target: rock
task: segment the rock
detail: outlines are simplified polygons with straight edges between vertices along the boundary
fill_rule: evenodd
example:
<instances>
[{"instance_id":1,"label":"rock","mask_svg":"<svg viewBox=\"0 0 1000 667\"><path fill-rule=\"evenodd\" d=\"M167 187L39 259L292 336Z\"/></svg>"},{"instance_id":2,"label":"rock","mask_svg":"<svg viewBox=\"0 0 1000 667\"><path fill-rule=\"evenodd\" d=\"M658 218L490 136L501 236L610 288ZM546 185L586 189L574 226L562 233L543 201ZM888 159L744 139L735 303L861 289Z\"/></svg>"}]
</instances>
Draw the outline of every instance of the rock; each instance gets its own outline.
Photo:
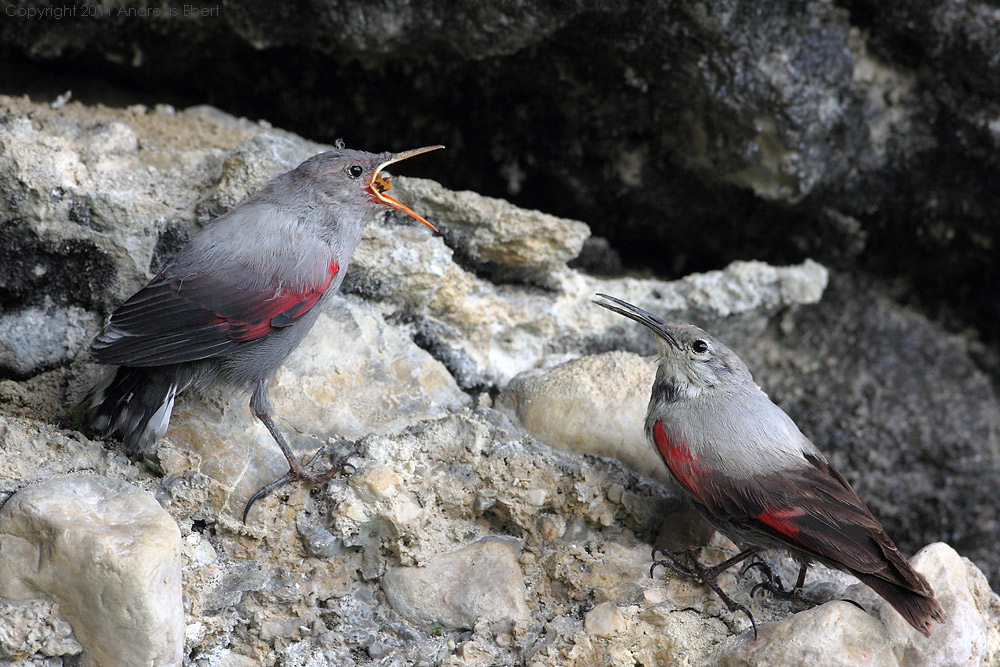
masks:
<instances>
[{"instance_id":1,"label":"rock","mask_svg":"<svg viewBox=\"0 0 1000 667\"><path fill-rule=\"evenodd\" d=\"M15 602L0 598L0 661L20 661L37 654L48 657L76 655L83 651L83 647L74 639L72 627L59 616L57 605L50 601L34 600Z\"/></svg>"},{"instance_id":2,"label":"rock","mask_svg":"<svg viewBox=\"0 0 1000 667\"><path fill-rule=\"evenodd\" d=\"M33 307L26 309L0 313L0 375L13 375L17 377L29 377L43 371L68 363L86 343L86 334L98 326L98 320L95 315L78 307L60 308L51 307L47 309Z\"/></svg>"},{"instance_id":3,"label":"rock","mask_svg":"<svg viewBox=\"0 0 1000 667\"><path fill-rule=\"evenodd\" d=\"M484 538L458 550L436 556L421 568L407 567L389 568L381 581L388 601L397 612L412 623L427 628L439 626L449 630L474 628L483 621L498 629L509 628L515 621L527 619L531 614L525 600L527 594L518 562L520 546L516 540L497 538Z\"/></svg>"},{"instance_id":4,"label":"rock","mask_svg":"<svg viewBox=\"0 0 1000 667\"><path fill-rule=\"evenodd\" d=\"M901 663L918 667L994 664L1000 657L1000 639L993 630L1000 619L1000 598L990 590L982 572L946 544L938 543L925 547L911 559L911 565L927 578L947 617L943 625L933 624L931 637L927 638L915 632L887 603L865 587L858 585L848 590L847 594L858 601L885 625L889 640Z\"/></svg>"},{"instance_id":5,"label":"rock","mask_svg":"<svg viewBox=\"0 0 1000 667\"><path fill-rule=\"evenodd\" d=\"M0 597L22 600L44 597L55 601L85 651L85 664L133 664L174 665L182 660L184 623L181 593L180 537L176 524L149 495L123 481L86 475L77 475L49 480L26 487L8 500L0 510Z\"/></svg>"},{"instance_id":6,"label":"rock","mask_svg":"<svg viewBox=\"0 0 1000 667\"><path fill-rule=\"evenodd\" d=\"M620 632L624 629L624 620L614 604L605 602L593 607L584 617L584 627L587 632L598 637L609 638Z\"/></svg>"},{"instance_id":7,"label":"rock","mask_svg":"<svg viewBox=\"0 0 1000 667\"><path fill-rule=\"evenodd\" d=\"M856 665L861 658L866 664L879 665L948 666L993 664L1000 656L1000 636L996 631L1000 615L1000 598L987 587L981 571L945 544L929 545L911 559L911 564L928 579L946 615L945 624L932 623L930 638L919 634L884 600L863 584L857 583L845 591L845 597L859 602L868 613L845 601L835 600L777 621L761 625L758 641L742 636L721 645L714 658L722 665L801 664L818 660L831 665Z\"/></svg>"},{"instance_id":8,"label":"rock","mask_svg":"<svg viewBox=\"0 0 1000 667\"><path fill-rule=\"evenodd\" d=\"M469 400L443 366L396 329L388 325L376 309L355 299L335 298L302 344L295 350L273 381L270 394L280 426L293 450L310 453L339 438L355 440L366 434L390 432L421 420L436 417L466 405ZM250 413L245 396L222 390L214 393L210 400L192 396L179 401L164 444L158 455L164 471L170 476L186 475L194 469L214 481L217 491L214 502L238 518L247 499L260 487L287 472L287 463L268 432Z\"/></svg>"},{"instance_id":9,"label":"rock","mask_svg":"<svg viewBox=\"0 0 1000 667\"><path fill-rule=\"evenodd\" d=\"M514 206L507 201L482 196L472 192L453 192L432 181L422 179L398 178L395 184L401 197L413 208L435 222L450 245L461 249L462 259L477 266L504 267L529 278L540 272L565 265L579 254L591 231L584 223L562 219L537 211L527 211Z\"/></svg>"},{"instance_id":10,"label":"rock","mask_svg":"<svg viewBox=\"0 0 1000 667\"><path fill-rule=\"evenodd\" d=\"M661 459L648 442L644 430L646 411L655 372L655 361L622 350L572 360L547 371L535 370L521 373L509 382L498 398L498 407L515 417L532 435L551 445L579 453L610 457L620 461L633 470L655 480L665 481L670 477Z\"/></svg>"},{"instance_id":11,"label":"rock","mask_svg":"<svg viewBox=\"0 0 1000 667\"><path fill-rule=\"evenodd\" d=\"M86 343L110 308L148 279L193 231L270 178L325 146L203 106L180 112L167 106L115 108L0 98L0 187L12 195L0 202L0 296L6 313L87 311L82 333L28 379L0 378L0 500L64 473L83 470L136 485L154 494L181 531L184 660L205 667L246 664L601 665L706 664L750 633L745 615L731 613L707 587L650 570L652 545L703 545L701 559L717 564L736 548L723 538L688 540L692 522L658 479L642 477L614 459L559 449L533 437L520 420L547 440L618 456L641 470L626 448L597 450L613 434L596 430L596 415L633 433L625 437L639 452L641 433L619 392L637 391L634 413L641 416L649 386L633 353L652 354L656 344L643 328L590 303L596 291L614 294L667 317L696 321L737 349L763 384L855 481L873 485L863 494L876 508L898 542L932 534L987 565L996 539L990 502L994 393L973 362L990 357L898 305L865 306L878 291L867 283L827 284L828 270L806 257L829 239L840 267L869 254L881 212L825 211L817 228L807 210L866 180L865 172L815 155L825 133L858 110L824 94L839 89L835 79L809 82L796 118L738 117L697 150L698 133L641 134L647 115L607 137L576 133L564 153L539 166L540 148L517 137L517 152L496 153L483 144L454 144L438 120L421 128L420 137L441 133L454 148L399 170L439 166L456 175L468 156L505 162L501 175L544 211L593 220L613 208L614 248L634 271L637 248L655 269L623 278L600 243L572 264L603 270L604 278L587 275L567 264L588 232L581 224L397 176L393 191L447 229L439 236L392 213L370 225L340 295L274 383L278 422L298 452L357 450L350 473L321 485L290 484L257 505L247 527L236 518L248 493L285 472L285 462L238 394L184 395L150 472L107 444L56 427L102 370L84 362ZM513 578L465 576L473 583L523 584L499 621L470 603L457 611L444 602L430 606L462 618L462 630L407 622L386 600L396 569L417 579L444 558L496 538L518 540L504 557ZM748 28L770 35L808 15L811 44L838 44L846 18L825 4L760 26L750 12L731 17L740 34L712 33L720 16L670 7L680 43L708 36L712 45L739 43L739 52L767 70L717 93L732 101L766 75L776 91L795 91L800 60L767 59L772 43L747 39ZM23 661L79 661L64 605L35 600L13 611L3 650ZM989 589L970 565L968 580L981 624L970 614L965 646L992 661L1000 631ZM732 570L719 579L724 590L749 605L763 629L790 619L790 604L750 593L759 578ZM517 9L571 20L544 24L561 44L605 44L576 18L579 6L535 9ZM853 580L818 567L806 589L821 604L838 599ZM895 124L890 94L881 136L839 136L837 146L878 141L892 151L906 117ZM348 138L351 146L386 149L385 117L371 134L366 114ZM584 65L575 46L572 57L538 62L560 69L569 87ZM497 62L481 61L473 87L508 76ZM339 122L346 124L365 87L337 99ZM715 71L711 59L683 81L695 88ZM815 66L822 72L847 73L842 53ZM569 192L589 193L584 213L573 213ZM569 117L551 130L554 141L581 121ZM741 182L707 198L706 183ZM680 159L656 148L657 142L684 147ZM510 105L502 111L516 133L521 117ZM709 128L735 106L701 116ZM817 99L834 105L814 124ZM786 267L730 257L782 259ZM364 61L372 79L386 63ZM614 94L584 103L615 106ZM51 643L39 642L41 629L53 628ZM639 61L625 80L643 79ZM681 277L689 265L713 270ZM615 411L601 416L602 393ZM720 209L725 224L705 220ZM909 487L918 501L899 502ZM582 420L570 408L589 405ZM537 57L519 46L515 58Z\"/></svg>"},{"instance_id":12,"label":"rock","mask_svg":"<svg viewBox=\"0 0 1000 667\"><path fill-rule=\"evenodd\" d=\"M778 622L761 625L757 641L743 637L726 643L726 648L715 655L711 664L729 667L767 665L800 665L812 662L833 667L850 667L861 663L875 667L896 667L902 664L895 653L883 627L877 620L846 601L833 601L822 606L800 612Z\"/></svg>"},{"instance_id":13,"label":"rock","mask_svg":"<svg viewBox=\"0 0 1000 667\"><path fill-rule=\"evenodd\" d=\"M582 351L602 351L622 341L641 350L655 349L648 339L629 332L618 315L595 313L594 292L610 293L642 307L679 319L692 319L706 323L723 323L733 332L759 332L772 314L784 306L818 301L826 284L826 269L809 260L797 266L777 268L757 262L735 262L724 270L692 275L677 281L591 278L565 267L547 272L548 292L511 285L500 289L457 264L452 250L422 229L371 225L354 258L352 281L346 289L395 305L412 318L422 344L442 360L464 388L502 386L520 371L561 362Z\"/></svg>"}]
</instances>

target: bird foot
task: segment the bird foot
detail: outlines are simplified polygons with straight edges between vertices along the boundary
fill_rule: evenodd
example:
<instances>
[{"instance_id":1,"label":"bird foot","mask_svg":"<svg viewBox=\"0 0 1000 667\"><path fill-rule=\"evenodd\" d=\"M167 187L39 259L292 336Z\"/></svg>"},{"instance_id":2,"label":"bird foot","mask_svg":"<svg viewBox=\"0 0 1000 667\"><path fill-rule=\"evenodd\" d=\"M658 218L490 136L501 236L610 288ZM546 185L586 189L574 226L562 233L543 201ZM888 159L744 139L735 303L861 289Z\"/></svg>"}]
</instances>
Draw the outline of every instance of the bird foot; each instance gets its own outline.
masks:
<instances>
[{"instance_id":1,"label":"bird foot","mask_svg":"<svg viewBox=\"0 0 1000 667\"><path fill-rule=\"evenodd\" d=\"M740 575L744 575L749 571L753 569L759 569L763 576L763 580L754 586L749 593L752 599L758 590L764 590L770 593L773 598L785 600L802 600L802 587L794 587L790 589L785 588L780 576L774 573L772 569L765 562L757 560L749 563L741 569Z\"/></svg>"},{"instance_id":2,"label":"bird foot","mask_svg":"<svg viewBox=\"0 0 1000 667\"><path fill-rule=\"evenodd\" d=\"M687 550L682 552L683 558L666 549L654 549L652 553L653 563L650 568L650 576L652 577L657 566L661 566L683 577L695 580L706 585L717 594L731 613L742 612L750 620L755 640L758 635L756 622L750 610L745 606L736 602L725 593L718 585L716 580L721 573L741 561L754 554L753 550L747 550L717 565L706 568L697 561L694 550ZM657 553L664 555L666 559L657 559Z\"/></svg>"},{"instance_id":3,"label":"bird foot","mask_svg":"<svg viewBox=\"0 0 1000 667\"><path fill-rule=\"evenodd\" d=\"M318 472L308 470L323 452L325 448L320 448L304 465L294 458L289 458L289 471L280 478L262 487L250 497L245 506L242 516L242 521L245 525L250 510L254 503L270 494L274 489L296 480L303 480L312 485L319 484L330 480L342 471L346 471L349 467L352 473L357 469L348 461L355 456L359 456L360 452L356 449L338 459L329 470Z\"/></svg>"}]
</instances>

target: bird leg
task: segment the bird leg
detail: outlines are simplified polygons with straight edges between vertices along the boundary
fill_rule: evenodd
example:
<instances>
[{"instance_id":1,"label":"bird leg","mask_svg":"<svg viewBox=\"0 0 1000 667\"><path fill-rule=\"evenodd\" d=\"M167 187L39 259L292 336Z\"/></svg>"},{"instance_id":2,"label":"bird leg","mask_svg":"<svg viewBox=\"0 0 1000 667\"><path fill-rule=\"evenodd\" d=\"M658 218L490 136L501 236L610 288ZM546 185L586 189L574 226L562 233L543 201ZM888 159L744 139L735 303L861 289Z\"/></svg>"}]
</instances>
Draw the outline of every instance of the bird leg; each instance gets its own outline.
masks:
<instances>
[{"instance_id":1,"label":"bird leg","mask_svg":"<svg viewBox=\"0 0 1000 667\"><path fill-rule=\"evenodd\" d=\"M764 580L757 584L751 589L750 595L751 599L759 589L767 590L775 598L787 600L796 600L801 599L806 572L808 568L808 564L801 564L796 583L790 590L785 588L779 575L774 574L773 570L763 560L756 560L744 566L741 572L741 576L753 568L759 569L764 576Z\"/></svg>"},{"instance_id":2,"label":"bird leg","mask_svg":"<svg viewBox=\"0 0 1000 667\"><path fill-rule=\"evenodd\" d=\"M289 482L299 479L305 480L312 484L318 484L329 480L350 465L347 460L360 453L356 450L339 459L329 470L322 472L312 472L309 468L323 452L323 448L317 451L304 465L299 461L274 423L271 414L273 410L267 395L268 384L265 380L257 385L251 397L250 406L253 413L265 426L287 460L289 467L288 472L280 478L262 487L250 497L245 506L242 516L242 520L244 524L251 508L256 501L266 496L275 489Z\"/></svg>"},{"instance_id":3,"label":"bird leg","mask_svg":"<svg viewBox=\"0 0 1000 667\"><path fill-rule=\"evenodd\" d=\"M652 577L656 566L662 566L683 577L693 579L706 585L714 591L728 608L731 613L741 612L745 614L751 622L755 639L757 638L757 627L754 617L747 607L734 601L719 587L716 581L720 574L731 567L757 554L757 549L751 548L745 550L717 565L707 568L700 564L694 556L691 550L685 551L683 559L668 550L662 549L654 549L652 555L654 561L650 568L650 576ZM658 552L665 555L666 559L657 559Z\"/></svg>"}]
</instances>

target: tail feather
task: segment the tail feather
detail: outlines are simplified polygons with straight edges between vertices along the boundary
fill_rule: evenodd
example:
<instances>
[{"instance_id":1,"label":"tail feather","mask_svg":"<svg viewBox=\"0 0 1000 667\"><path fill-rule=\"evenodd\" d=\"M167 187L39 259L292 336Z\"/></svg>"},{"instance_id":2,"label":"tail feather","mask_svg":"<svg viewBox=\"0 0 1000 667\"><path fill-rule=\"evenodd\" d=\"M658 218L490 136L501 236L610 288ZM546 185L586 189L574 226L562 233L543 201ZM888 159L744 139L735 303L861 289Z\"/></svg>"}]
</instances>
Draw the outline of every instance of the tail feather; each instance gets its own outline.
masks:
<instances>
[{"instance_id":1,"label":"tail feather","mask_svg":"<svg viewBox=\"0 0 1000 667\"><path fill-rule=\"evenodd\" d=\"M177 393L184 390L190 383L190 378L181 377L177 370L161 368L138 368L121 366L114 370L91 390L82 402L86 421L90 428L106 437L119 437L130 453L146 451L165 434Z\"/></svg>"},{"instance_id":2,"label":"tail feather","mask_svg":"<svg viewBox=\"0 0 1000 667\"><path fill-rule=\"evenodd\" d=\"M931 620L943 623L945 619L945 614L936 600L930 587L920 575L914 571L915 575L921 580L927 593L923 594L906 587L900 586L878 576L853 572L855 576L891 604L895 610L917 630L926 636L930 636L931 626Z\"/></svg>"}]
</instances>

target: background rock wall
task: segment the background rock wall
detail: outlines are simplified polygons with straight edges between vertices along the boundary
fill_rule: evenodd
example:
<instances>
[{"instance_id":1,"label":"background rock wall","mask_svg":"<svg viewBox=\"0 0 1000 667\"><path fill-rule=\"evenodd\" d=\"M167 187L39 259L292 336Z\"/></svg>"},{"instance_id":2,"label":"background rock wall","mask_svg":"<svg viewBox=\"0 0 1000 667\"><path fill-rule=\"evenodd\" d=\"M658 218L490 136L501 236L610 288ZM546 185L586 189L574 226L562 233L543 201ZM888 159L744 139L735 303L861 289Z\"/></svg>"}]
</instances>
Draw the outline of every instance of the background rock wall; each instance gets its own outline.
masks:
<instances>
[{"instance_id":1,"label":"background rock wall","mask_svg":"<svg viewBox=\"0 0 1000 667\"><path fill-rule=\"evenodd\" d=\"M995 224L998 127L996 12L981 4L911 3L904 9L864 3L426 3L286 3L267 9L223 5L211 16L135 14L104 6L102 17L26 18L32 3L9 4L1 28L0 148L0 565L17 571L58 547L29 525L85 526L72 501L40 523L18 498L45 483L48 495L101 508L96 529L122 557L182 571L184 619L141 611L180 603L170 587L122 612L139 655L203 665L308 664L796 664L812 653L877 656L879 664L989 664L1000 656L1000 603L986 581L1000 582L1000 522L994 491L1000 481ZM86 346L112 308L146 281L195 230L267 180L343 136L350 146L383 151L441 142L449 149L404 167L435 180L395 177L396 195L441 227L439 236L390 215L368 228L339 296L277 378L271 395L293 448L360 449L355 476L319 489L290 488L256 507L246 528L236 521L248 493L283 472L283 460L239 398L219 392L180 400L168 436L144 466L76 432L71 407L102 372L87 359ZM833 459L907 554L939 541L917 558L949 611L949 625L925 643L849 578L819 568L806 591L814 603L852 596L873 615L833 601L809 611L757 596L752 605L766 641L748 643L747 626L701 587L648 574L650 544L704 544L712 533L681 511L639 429L655 348L645 331L589 303L598 290L706 327L738 351L763 387ZM0 659L39 664L105 659L109 634L82 623L65 595L78 585L70 574L44 581L11 579L0 593ZM179 535L125 549L111 538L133 530L93 477L129 485L137 517L153 495L179 528ZM756 580L726 575L723 587L744 596ZM94 584L142 590L142 579Z\"/></svg>"}]
</instances>

